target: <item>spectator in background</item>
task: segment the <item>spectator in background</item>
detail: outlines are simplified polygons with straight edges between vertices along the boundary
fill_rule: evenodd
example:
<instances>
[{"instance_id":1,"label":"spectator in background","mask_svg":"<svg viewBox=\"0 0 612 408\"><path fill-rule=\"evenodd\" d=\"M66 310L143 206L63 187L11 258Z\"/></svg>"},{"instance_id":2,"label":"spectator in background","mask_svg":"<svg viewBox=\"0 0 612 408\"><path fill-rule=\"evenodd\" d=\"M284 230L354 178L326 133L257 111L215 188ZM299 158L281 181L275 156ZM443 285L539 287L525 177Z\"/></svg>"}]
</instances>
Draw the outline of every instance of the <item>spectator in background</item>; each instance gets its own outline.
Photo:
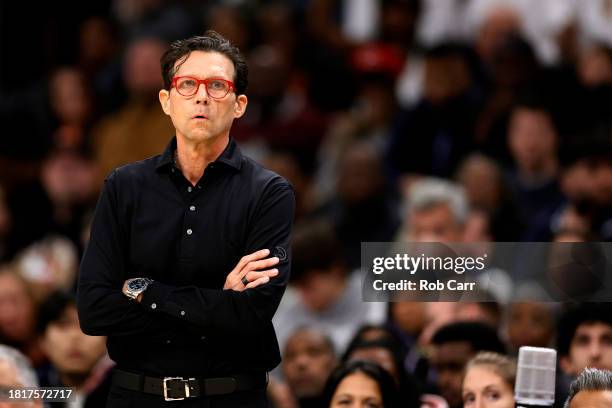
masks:
<instances>
[{"instance_id":1,"label":"spectator in background","mask_svg":"<svg viewBox=\"0 0 612 408\"><path fill-rule=\"evenodd\" d=\"M562 156L564 166L560 179L560 183L562 190L567 196L570 202L555 220L553 226L560 230L570 230L586 236L591 234L597 239L608 241L612 239L612 174L612 122L607 121L595 125L589 130L583 132L573 141L567 145Z\"/></svg>"},{"instance_id":2,"label":"spectator in background","mask_svg":"<svg viewBox=\"0 0 612 408\"><path fill-rule=\"evenodd\" d=\"M464 226L469 209L464 190L454 183L440 179L428 178L416 182L412 185L407 196L407 212L402 229L402 239L411 242L456 242L462 239Z\"/></svg>"},{"instance_id":3,"label":"spectator in background","mask_svg":"<svg viewBox=\"0 0 612 408\"><path fill-rule=\"evenodd\" d=\"M15 347L25 354L36 365L40 364L43 359L42 353L34 335L34 330L36 319L36 306L31 289L23 278L10 266L5 265L0 268L0 343Z\"/></svg>"},{"instance_id":4,"label":"spectator in background","mask_svg":"<svg viewBox=\"0 0 612 408\"><path fill-rule=\"evenodd\" d=\"M502 354L490 352L480 352L467 363L462 388L463 408L514 408L515 404L514 395L514 387L516 375L516 362Z\"/></svg>"},{"instance_id":5,"label":"spectator in background","mask_svg":"<svg viewBox=\"0 0 612 408\"><path fill-rule=\"evenodd\" d=\"M106 407L106 398L110 390L110 369L113 364L106 356L105 337L85 335L80 329L74 295L63 292L54 292L40 305L37 326L37 332L40 337L41 347L48 358L50 364L41 370L41 385L51 387L76 387L76 399L82 403L84 408Z\"/></svg>"},{"instance_id":6,"label":"spectator in background","mask_svg":"<svg viewBox=\"0 0 612 408\"><path fill-rule=\"evenodd\" d=\"M367 340L364 338L359 339L359 332L348 347L342 359L343 362L360 361L366 361L374 363L387 371L393 378L398 388L401 398L401 402L407 406L416 407L420 405L422 389L420 385L413 374L406 372L403 365L405 358L405 353L400 342L393 337L388 336Z\"/></svg>"},{"instance_id":7,"label":"spectator in background","mask_svg":"<svg viewBox=\"0 0 612 408\"><path fill-rule=\"evenodd\" d=\"M332 373L326 384L324 396L324 402L321 407L333 408L347 406L368 406L374 408L392 408L401 407L397 387L393 379L386 371L376 364L360 361L354 361L340 366Z\"/></svg>"},{"instance_id":8,"label":"spectator in background","mask_svg":"<svg viewBox=\"0 0 612 408\"><path fill-rule=\"evenodd\" d=\"M362 302L363 273L357 271L351 272L346 265L337 239L331 224L323 220L303 222L294 229L292 248L292 284L285 293L273 320L281 349L285 347L288 337L298 328L306 326L320 329L329 334L336 350L344 350L357 329L367 323L381 323L384 319L385 305L377 302Z\"/></svg>"},{"instance_id":9,"label":"spectator in background","mask_svg":"<svg viewBox=\"0 0 612 408\"><path fill-rule=\"evenodd\" d=\"M107 176L112 169L127 163L144 159L153 156L164 149L174 132L174 128L171 121L164 113L160 107L158 99L158 92L162 84L159 77L159 61L167 46L163 41L155 38L141 38L129 44L124 56L123 78L129 93L129 100L119 111L102 119L92 133L95 157L99 170L98 185L101 185L103 178Z\"/></svg>"},{"instance_id":10,"label":"spectator in background","mask_svg":"<svg viewBox=\"0 0 612 408\"><path fill-rule=\"evenodd\" d=\"M49 83L49 94L51 109L57 123L52 137L54 146L58 148L77 148L85 146L90 142L88 138L94 112L94 104L91 86L80 70L74 67L67 66L58 69L52 74Z\"/></svg>"},{"instance_id":11,"label":"spectator in background","mask_svg":"<svg viewBox=\"0 0 612 408\"><path fill-rule=\"evenodd\" d=\"M313 328L304 327L294 331L287 341L283 353L282 369L286 383L292 394L297 400L299 408L310 408L321 407L323 390L327 379L337 364L336 354L330 338L323 332Z\"/></svg>"},{"instance_id":12,"label":"spectator in background","mask_svg":"<svg viewBox=\"0 0 612 408\"><path fill-rule=\"evenodd\" d=\"M568 308L563 314L559 322L557 336L557 348L561 368L564 373L570 376L577 376L585 367L591 367L612 370L612 307L606 303L583 303Z\"/></svg>"},{"instance_id":13,"label":"spectator in background","mask_svg":"<svg viewBox=\"0 0 612 408\"><path fill-rule=\"evenodd\" d=\"M551 108L544 99L543 95L527 95L515 105L510 118L508 134L508 143L515 165L510 175L510 185L518 206L519 216L525 229L520 238L525 241L545 241L550 239L551 235L550 225L554 213L560 209L565 199L560 190L557 180L559 173L559 161L558 157L560 140L560 136Z\"/></svg>"},{"instance_id":14,"label":"spectator in background","mask_svg":"<svg viewBox=\"0 0 612 408\"><path fill-rule=\"evenodd\" d=\"M459 408L463 406L462 393L462 382L467 362L480 351L493 351L501 354L505 354L505 347L497 335L496 330L486 324L475 322L457 322L441 327L434 335L431 341L434 350L431 362L436 372L436 378L435 383L441 396L445 398L451 408Z\"/></svg>"},{"instance_id":15,"label":"spectator in background","mask_svg":"<svg viewBox=\"0 0 612 408\"><path fill-rule=\"evenodd\" d=\"M580 373L576 380L572 382L569 393L564 406L566 408L579 408L606 407L612 405L612 371L606 370L600 370L592 368L587 368Z\"/></svg>"},{"instance_id":16,"label":"spectator in background","mask_svg":"<svg viewBox=\"0 0 612 408\"><path fill-rule=\"evenodd\" d=\"M471 210L466 221L464 237L467 242L503 241L513 241L517 239L521 226L513 204L512 197L507 185L500 165L487 156L477 153L469 155L461 164L457 174L457 181L464 189ZM478 239L484 234L490 234L488 239Z\"/></svg>"},{"instance_id":17,"label":"spectator in background","mask_svg":"<svg viewBox=\"0 0 612 408\"><path fill-rule=\"evenodd\" d=\"M550 347L554 339L555 329L554 311L552 306L547 303L524 301L510 303L508 306L506 326L506 331L509 347L516 353L521 346L546 347Z\"/></svg>"},{"instance_id":18,"label":"spectator in background","mask_svg":"<svg viewBox=\"0 0 612 408\"><path fill-rule=\"evenodd\" d=\"M27 358L18 350L0 343L0 387L5 388L13 389L21 387L38 387L38 383L35 372L32 368L30 363ZM30 402L8 402L3 399L0 403L0 408L42 408L43 405L41 400L37 400Z\"/></svg>"},{"instance_id":19,"label":"spectator in background","mask_svg":"<svg viewBox=\"0 0 612 408\"><path fill-rule=\"evenodd\" d=\"M474 84L469 52L465 48L451 44L442 44L431 49L425 54L424 69L424 82L423 97L420 103L410 110L400 112L390 134L386 158L393 174L399 178L401 183L418 175L431 175L441 177L448 177L455 171L458 164L473 147L473 133L479 103L477 95L470 91Z\"/></svg>"},{"instance_id":20,"label":"spectator in background","mask_svg":"<svg viewBox=\"0 0 612 408\"><path fill-rule=\"evenodd\" d=\"M557 376L556 401L565 401L570 382L578 376L585 368L589 367L601 369L612 370L612 308L609 303L580 303L567 307L562 313L557 328L557 348L560 371Z\"/></svg>"},{"instance_id":21,"label":"spectator in background","mask_svg":"<svg viewBox=\"0 0 612 408\"><path fill-rule=\"evenodd\" d=\"M332 221L341 247L342 255L351 269L359 267L361 260L361 242L382 242L391 241L397 232L400 225L399 205L392 189L388 186L384 177L380 152L371 144L367 142L361 142L347 147L339 158L337 173L336 194L313 213L316 215L326 217Z\"/></svg>"}]
</instances>

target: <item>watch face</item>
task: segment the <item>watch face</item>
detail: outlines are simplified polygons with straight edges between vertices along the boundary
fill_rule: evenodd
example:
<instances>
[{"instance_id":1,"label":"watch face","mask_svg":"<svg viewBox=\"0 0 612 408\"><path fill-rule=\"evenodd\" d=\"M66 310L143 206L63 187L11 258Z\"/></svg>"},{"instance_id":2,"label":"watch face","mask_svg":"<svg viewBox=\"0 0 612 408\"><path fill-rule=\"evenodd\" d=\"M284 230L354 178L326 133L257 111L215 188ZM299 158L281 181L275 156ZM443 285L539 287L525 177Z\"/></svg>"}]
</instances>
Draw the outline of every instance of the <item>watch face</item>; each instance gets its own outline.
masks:
<instances>
[{"instance_id":1,"label":"watch face","mask_svg":"<svg viewBox=\"0 0 612 408\"><path fill-rule=\"evenodd\" d=\"M128 289L131 291L138 291L144 289L147 285L148 283L146 279L142 278L137 278L133 280L131 280L128 284Z\"/></svg>"}]
</instances>

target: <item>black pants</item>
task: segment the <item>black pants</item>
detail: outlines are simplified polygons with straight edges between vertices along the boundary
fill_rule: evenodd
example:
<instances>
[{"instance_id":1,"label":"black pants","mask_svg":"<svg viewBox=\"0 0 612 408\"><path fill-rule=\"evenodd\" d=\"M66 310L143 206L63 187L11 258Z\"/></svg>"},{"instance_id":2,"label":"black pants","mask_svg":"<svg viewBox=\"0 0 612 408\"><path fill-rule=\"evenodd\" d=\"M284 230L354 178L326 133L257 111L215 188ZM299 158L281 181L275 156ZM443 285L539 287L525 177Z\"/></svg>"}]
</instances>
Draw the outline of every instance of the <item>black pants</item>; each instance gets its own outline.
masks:
<instances>
[{"instance_id":1,"label":"black pants","mask_svg":"<svg viewBox=\"0 0 612 408\"><path fill-rule=\"evenodd\" d=\"M106 408L166 408L170 407L191 408L269 408L269 406L265 390L259 390L236 392L231 394L206 397L193 398L176 401L165 401L162 396L128 390L113 384L108 397Z\"/></svg>"}]
</instances>

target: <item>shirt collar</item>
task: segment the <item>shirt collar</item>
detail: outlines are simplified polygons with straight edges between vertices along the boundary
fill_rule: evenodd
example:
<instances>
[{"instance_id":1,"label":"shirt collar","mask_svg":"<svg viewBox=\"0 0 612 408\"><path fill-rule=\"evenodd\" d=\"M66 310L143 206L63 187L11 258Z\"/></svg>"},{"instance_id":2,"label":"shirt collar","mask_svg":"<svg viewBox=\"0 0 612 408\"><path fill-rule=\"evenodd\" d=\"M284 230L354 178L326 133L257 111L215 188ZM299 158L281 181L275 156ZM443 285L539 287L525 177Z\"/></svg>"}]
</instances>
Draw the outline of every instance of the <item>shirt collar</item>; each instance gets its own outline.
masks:
<instances>
[{"instance_id":1,"label":"shirt collar","mask_svg":"<svg viewBox=\"0 0 612 408\"><path fill-rule=\"evenodd\" d=\"M221 154L215 161L216 162L222 163L238 171L241 169L242 161L242 154L237 144L234 139L230 137L229 139L229 143ZM157 162L156 169L159 170L173 164L174 154L177 144L176 137L173 137L162 154L158 157Z\"/></svg>"}]
</instances>

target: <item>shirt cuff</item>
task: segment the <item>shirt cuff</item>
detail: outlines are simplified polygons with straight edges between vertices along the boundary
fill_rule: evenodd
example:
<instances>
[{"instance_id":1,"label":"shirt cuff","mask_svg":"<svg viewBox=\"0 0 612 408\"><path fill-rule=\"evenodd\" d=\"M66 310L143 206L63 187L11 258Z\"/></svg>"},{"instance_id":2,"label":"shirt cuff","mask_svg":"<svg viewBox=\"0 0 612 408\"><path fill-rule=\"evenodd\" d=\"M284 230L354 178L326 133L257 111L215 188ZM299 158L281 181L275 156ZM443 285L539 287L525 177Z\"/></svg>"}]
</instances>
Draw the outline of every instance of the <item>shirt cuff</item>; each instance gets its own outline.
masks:
<instances>
[{"instance_id":1,"label":"shirt cuff","mask_svg":"<svg viewBox=\"0 0 612 408\"><path fill-rule=\"evenodd\" d=\"M172 289L172 287L161 283L154 280L147 288L144 292L140 304L146 309L152 312L161 311L165 308L166 301Z\"/></svg>"}]
</instances>

